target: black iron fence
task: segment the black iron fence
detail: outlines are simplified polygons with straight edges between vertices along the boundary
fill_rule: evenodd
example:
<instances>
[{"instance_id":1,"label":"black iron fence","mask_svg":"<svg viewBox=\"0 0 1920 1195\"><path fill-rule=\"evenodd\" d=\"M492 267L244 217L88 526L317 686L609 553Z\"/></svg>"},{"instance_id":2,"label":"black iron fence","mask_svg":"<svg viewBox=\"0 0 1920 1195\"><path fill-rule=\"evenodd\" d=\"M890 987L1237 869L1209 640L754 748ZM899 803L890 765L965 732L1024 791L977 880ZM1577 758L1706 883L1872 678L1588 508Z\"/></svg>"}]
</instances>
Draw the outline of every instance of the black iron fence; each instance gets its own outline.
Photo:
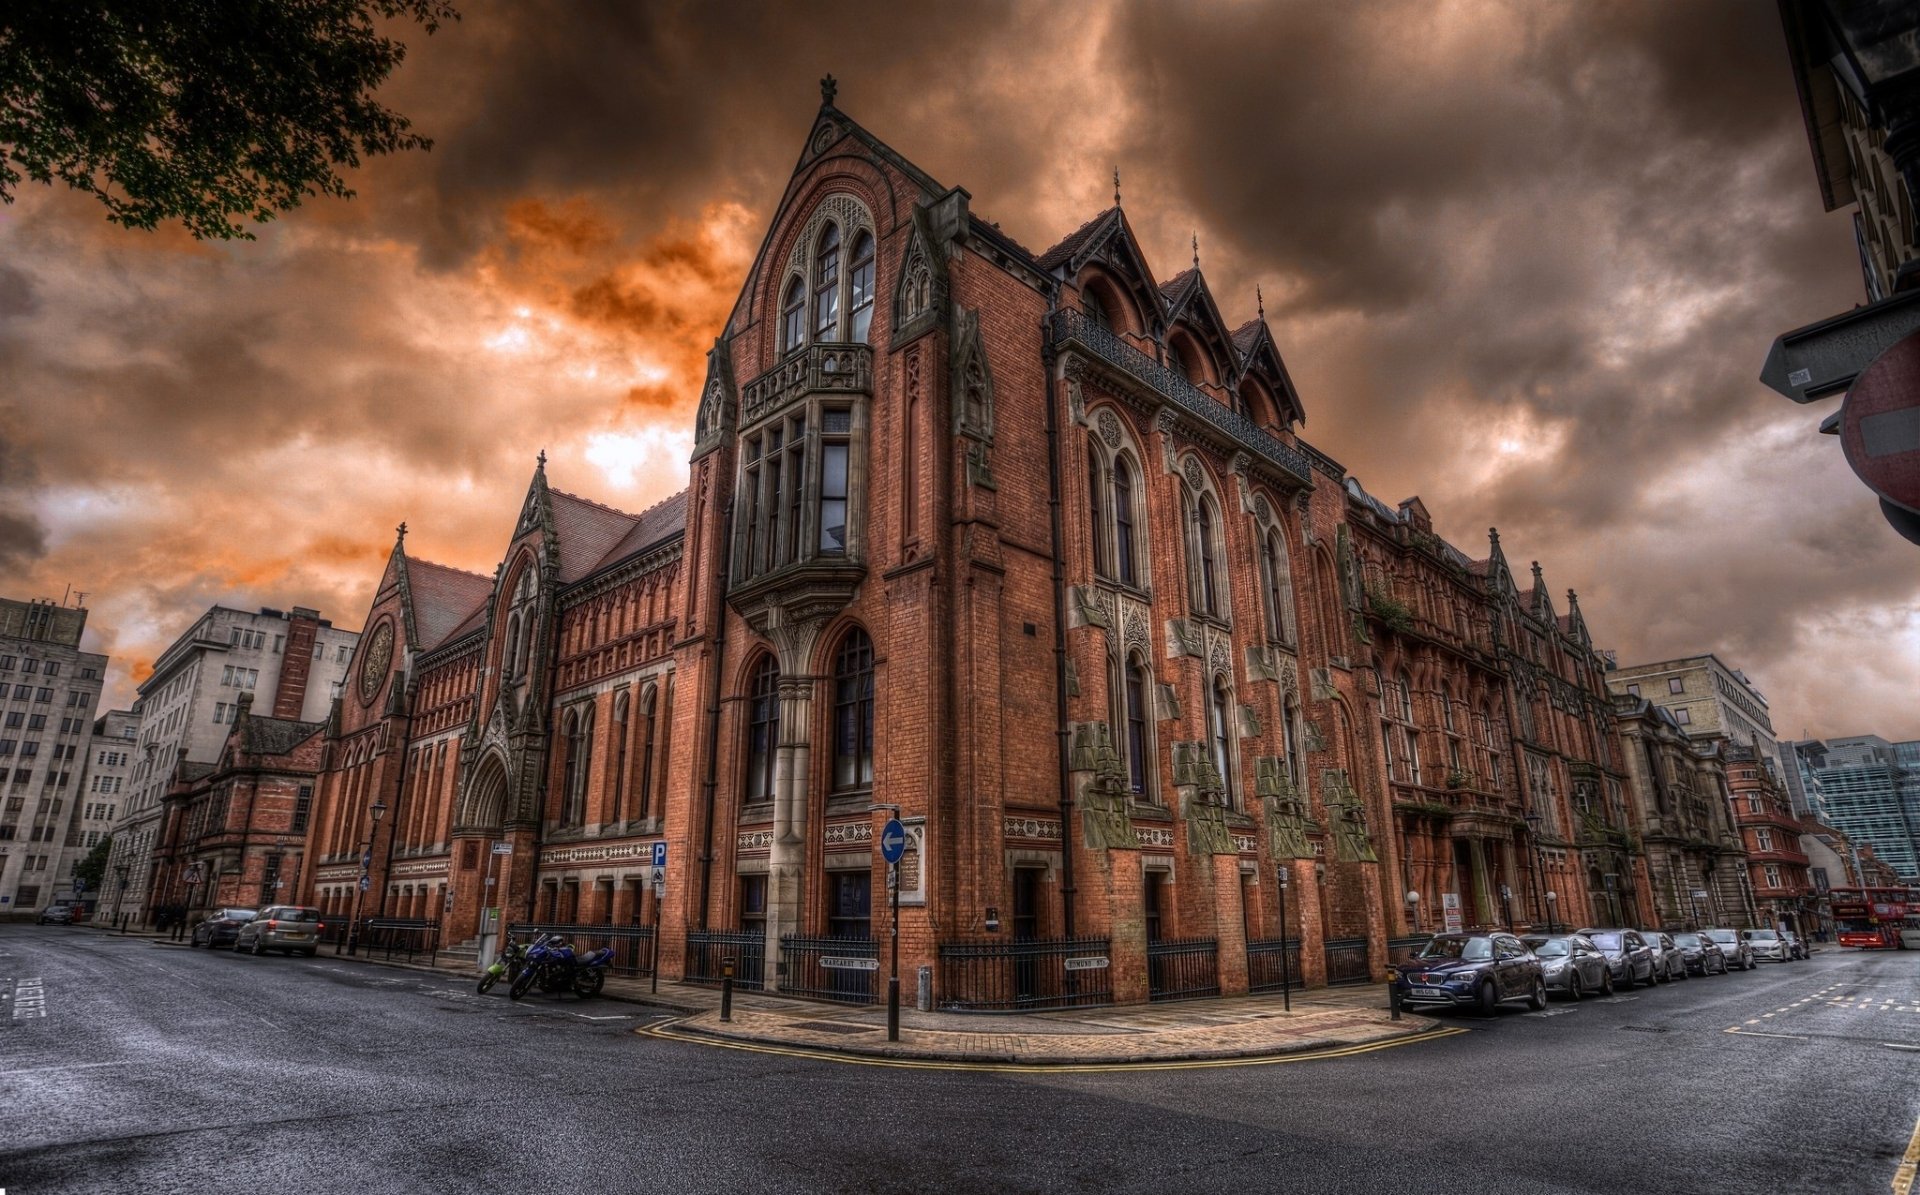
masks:
<instances>
[{"instance_id":1,"label":"black iron fence","mask_svg":"<svg viewBox=\"0 0 1920 1195\"><path fill-rule=\"evenodd\" d=\"M797 995L846 1003L863 1004L876 1002L878 987L878 940L868 938L811 937L791 935L781 937L782 963L779 990Z\"/></svg>"},{"instance_id":2,"label":"black iron fence","mask_svg":"<svg viewBox=\"0 0 1920 1195\"><path fill-rule=\"evenodd\" d=\"M939 947L939 1007L959 1011L994 1011L1060 1008L1112 1003L1113 998L1108 938L1087 937L1012 941L942 943Z\"/></svg>"},{"instance_id":3,"label":"black iron fence","mask_svg":"<svg viewBox=\"0 0 1920 1195\"><path fill-rule=\"evenodd\" d=\"M687 937L685 971L685 982L706 985L720 985L724 974L724 959L734 959L734 985L744 990L763 990L765 937L760 931L690 931Z\"/></svg>"},{"instance_id":4,"label":"black iron fence","mask_svg":"<svg viewBox=\"0 0 1920 1195\"><path fill-rule=\"evenodd\" d=\"M441 927L438 920L372 917L361 920L358 935L358 949L370 957L377 954L389 960L399 956L410 962L423 955L431 964L438 952Z\"/></svg>"},{"instance_id":5,"label":"black iron fence","mask_svg":"<svg viewBox=\"0 0 1920 1195\"><path fill-rule=\"evenodd\" d=\"M1281 992L1289 988L1303 986L1300 965L1300 941L1292 938L1283 941L1279 939L1248 941L1247 946L1247 963L1250 994ZM1285 962L1284 971L1281 963L1284 956Z\"/></svg>"},{"instance_id":6,"label":"black iron fence","mask_svg":"<svg viewBox=\"0 0 1920 1195\"><path fill-rule=\"evenodd\" d=\"M527 942L541 934L555 934L571 943L577 954L609 947L614 951L609 967L610 974L620 977L633 977L651 974L655 963L654 930L652 926L564 923L513 923L506 927L506 942Z\"/></svg>"},{"instance_id":7,"label":"black iron fence","mask_svg":"<svg viewBox=\"0 0 1920 1195\"><path fill-rule=\"evenodd\" d=\"M1387 959L1390 966L1406 962L1432 939L1432 935L1421 934L1391 939L1387 942Z\"/></svg>"},{"instance_id":8,"label":"black iron fence","mask_svg":"<svg viewBox=\"0 0 1920 1195\"><path fill-rule=\"evenodd\" d=\"M1373 979L1368 956L1368 938L1327 940L1324 946L1326 968L1326 981L1329 986L1370 983Z\"/></svg>"},{"instance_id":9,"label":"black iron fence","mask_svg":"<svg viewBox=\"0 0 1920 1195\"><path fill-rule=\"evenodd\" d=\"M1147 954L1150 1000L1158 1002L1220 995L1217 964L1217 942L1213 939L1180 939L1147 942Z\"/></svg>"}]
</instances>

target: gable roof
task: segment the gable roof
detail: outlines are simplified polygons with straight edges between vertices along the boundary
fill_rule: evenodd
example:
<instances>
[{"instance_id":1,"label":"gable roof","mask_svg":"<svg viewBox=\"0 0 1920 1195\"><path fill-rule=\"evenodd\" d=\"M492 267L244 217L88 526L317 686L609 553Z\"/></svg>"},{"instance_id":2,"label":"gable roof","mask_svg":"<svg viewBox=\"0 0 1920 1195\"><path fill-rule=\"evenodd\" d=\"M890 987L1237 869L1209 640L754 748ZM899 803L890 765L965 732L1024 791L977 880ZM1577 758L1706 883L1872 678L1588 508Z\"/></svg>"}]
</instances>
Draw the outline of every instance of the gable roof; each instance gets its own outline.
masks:
<instances>
[{"instance_id":1,"label":"gable roof","mask_svg":"<svg viewBox=\"0 0 1920 1195\"><path fill-rule=\"evenodd\" d=\"M406 564L413 607L413 617L418 631L421 650L430 650L444 642L475 613L483 609L495 588L492 578L424 560L408 558Z\"/></svg>"},{"instance_id":2,"label":"gable roof","mask_svg":"<svg viewBox=\"0 0 1920 1195\"><path fill-rule=\"evenodd\" d=\"M324 729L326 724L249 715L239 729L237 745L241 751L252 754L283 755Z\"/></svg>"},{"instance_id":3,"label":"gable roof","mask_svg":"<svg viewBox=\"0 0 1920 1195\"><path fill-rule=\"evenodd\" d=\"M1045 269L1052 269L1058 266L1070 265L1079 254L1111 230L1106 226L1118 223L1120 209L1116 206L1108 208L1091 219L1050 248L1039 255L1038 264Z\"/></svg>"},{"instance_id":4,"label":"gable roof","mask_svg":"<svg viewBox=\"0 0 1920 1195\"><path fill-rule=\"evenodd\" d=\"M638 516L556 489L550 489L552 515L560 562L559 579L562 584L570 584L588 575L634 528L639 521Z\"/></svg>"},{"instance_id":5,"label":"gable roof","mask_svg":"<svg viewBox=\"0 0 1920 1195\"><path fill-rule=\"evenodd\" d=\"M688 491L682 490L642 512L625 535L602 557L592 571L596 572L676 535L683 533L686 527Z\"/></svg>"}]
</instances>

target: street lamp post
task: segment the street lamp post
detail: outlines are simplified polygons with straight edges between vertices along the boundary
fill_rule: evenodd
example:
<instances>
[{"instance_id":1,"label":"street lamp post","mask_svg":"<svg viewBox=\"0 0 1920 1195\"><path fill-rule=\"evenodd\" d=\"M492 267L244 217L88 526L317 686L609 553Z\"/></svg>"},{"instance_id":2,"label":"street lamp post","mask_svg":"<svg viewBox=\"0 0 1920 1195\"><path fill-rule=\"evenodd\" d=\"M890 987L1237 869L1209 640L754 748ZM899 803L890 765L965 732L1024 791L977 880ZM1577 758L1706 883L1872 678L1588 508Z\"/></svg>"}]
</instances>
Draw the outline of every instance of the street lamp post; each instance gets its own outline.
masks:
<instances>
[{"instance_id":1,"label":"street lamp post","mask_svg":"<svg viewBox=\"0 0 1920 1195\"><path fill-rule=\"evenodd\" d=\"M1555 914L1558 896L1556 891L1549 889L1544 894L1547 908L1548 924L1548 930L1550 934L1558 932Z\"/></svg>"},{"instance_id":2,"label":"street lamp post","mask_svg":"<svg viewBox=\"0 0 1920 1195\"><path fill-rule=\"evenodd\" d=\"M1420 893L1416 890L1410 889L1405 893L1405 901L1409 909L1412 933L1418 935L1421 931L1419 916Z\"/></svg>"},{"instance_id":3,"label":"street lamp post","mask_svg":"<svg viewBox=\"0 0 1920 1195\"><path fill-rule=\"evenodd\" d=\"M119 924L120 933L125 933L126 929L122 907L125 891L128 885L128 865L122 864L115 867L118 882L114 910L115 921Z\"/></svg>"},{"instance_id":4,"label":"street lamp post","mask_svg":"<svg viewBox=\"0 0 1920 1195\"><path fill-rule=\"evenodd\" d=\"M1291 1006L1290 995L1291 979L1288 951L1288 936L1286 912L1286 901L1289 877L1286 862L1276 860L1276 873L1279 919L1280 956L1283 990L1283 1008L1290 1013Z\"/></svg>"},{"instance_id":5,"label":"street lamp post","mask_svg":"<svg viewBox=\"0 0 1920 1195\"><path fill-rule=\"evenodd\" d=\"M373 844L377 834L377 826L388 807L377 796L370 808L371 820L368 837L361 851L362 870L356 887L351 917L346 930L347 954L352 956L357 954L358 916L363 895L370 884L370 867Z\"/></svg>"},{"instance_id":6,"label":"street lamp post","mask_svg":"<svg viewBox=\"0 0 1920 1195\"><path fill-rule=\"evenodd\" d=\"M1513 925L1510 902L1511 890L1509 885L1503 883L1498 887L1503 910L1503 925L1510 933L1513 929Z\"/></svg>"}]
</instances>

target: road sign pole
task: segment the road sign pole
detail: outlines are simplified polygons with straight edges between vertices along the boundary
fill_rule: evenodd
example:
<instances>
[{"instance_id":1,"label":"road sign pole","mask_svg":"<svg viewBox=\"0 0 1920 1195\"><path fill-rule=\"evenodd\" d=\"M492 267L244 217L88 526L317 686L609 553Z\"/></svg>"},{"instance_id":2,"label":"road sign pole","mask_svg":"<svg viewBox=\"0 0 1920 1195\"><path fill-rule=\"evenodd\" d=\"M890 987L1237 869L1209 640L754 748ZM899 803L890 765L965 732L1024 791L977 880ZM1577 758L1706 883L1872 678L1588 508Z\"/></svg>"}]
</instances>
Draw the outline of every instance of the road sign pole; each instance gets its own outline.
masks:
<instances>
[{"instance_id":1,"label":"road sign pole","mask_svg":"<svg viewBox=\"0 0 1920 1195\"><path fill-rule=\"evenodd\" d=\"M899 867L897 863L889 863L889 885L891 889L892 920L890 950L890 971L888 991L888 1040L896 1043L899 1039L900 997L899 966Z\"/></svg>"},{"instance_id":2,"label":"road sign pole","mask_svg":"<svg viewBox=\"0 0 1920 1195\"><path fill-rule=\"evenodd\" d=\"M1280 955L1283 989L1283 1008L1289 1012L1291 1007L1290 996L1291 978L1287 947L1288 941L1286 911L1286 897L1288 884L1287 865L1282 861L1276 861L1276 875L1278 890L1280 942L1281 946Z\"/></svg>"}]
</instances>

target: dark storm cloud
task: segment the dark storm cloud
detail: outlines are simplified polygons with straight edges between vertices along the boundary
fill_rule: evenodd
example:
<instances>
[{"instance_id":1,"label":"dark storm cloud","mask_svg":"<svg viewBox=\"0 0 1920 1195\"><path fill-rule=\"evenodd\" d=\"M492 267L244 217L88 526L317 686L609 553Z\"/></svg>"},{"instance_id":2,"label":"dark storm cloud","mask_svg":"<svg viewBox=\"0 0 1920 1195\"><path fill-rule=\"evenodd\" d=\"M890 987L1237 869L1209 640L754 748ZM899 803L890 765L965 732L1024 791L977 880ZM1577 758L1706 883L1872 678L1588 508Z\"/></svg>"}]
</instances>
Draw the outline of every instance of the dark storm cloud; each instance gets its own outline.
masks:
<instances>
[{"instance_id":1,"label":"dark storm cloud","mask_svg":"<svg viewBox=\"0 0 1920 1195\"><path fill-rule=\"evenodd\" d=\"M1112 166L1123 167L1128 215L1163 278L1185 266L1197 230L1210 285L1230 323L1251 317L1256 282L1307 408L1310 437L1390 503L1419 492L1444 532L1476 557L1497 523L1514 561L1541 560L1556 595L1576 587L1596 636L1631 660L1718 649L1767 687L1782 728L1918 735L1910 699L1920 652L1911 551L1885 528L1809 409L1790 407L1752 380L1772 335L1860 301L1845 215L1823 215L1773 6L1757 2L1237 4L621 4L483 1L411 50L385 97L437 143L431 153L374 159L354 176L355 201L310 203L244 246L211 247L105 227L87 204L33 192L0 220L0 432L0 556L42 593L73 579L97 595L93 627L130 660L150 659L208 601L316 604L351 626L400 518L424 555L491 570L536 449L549 448L556 485L634 508L682 486L691 396L815 112L820 75L840 77L839 107L1037 251L1110 203Z\"/></svg>"}]
</instances>

